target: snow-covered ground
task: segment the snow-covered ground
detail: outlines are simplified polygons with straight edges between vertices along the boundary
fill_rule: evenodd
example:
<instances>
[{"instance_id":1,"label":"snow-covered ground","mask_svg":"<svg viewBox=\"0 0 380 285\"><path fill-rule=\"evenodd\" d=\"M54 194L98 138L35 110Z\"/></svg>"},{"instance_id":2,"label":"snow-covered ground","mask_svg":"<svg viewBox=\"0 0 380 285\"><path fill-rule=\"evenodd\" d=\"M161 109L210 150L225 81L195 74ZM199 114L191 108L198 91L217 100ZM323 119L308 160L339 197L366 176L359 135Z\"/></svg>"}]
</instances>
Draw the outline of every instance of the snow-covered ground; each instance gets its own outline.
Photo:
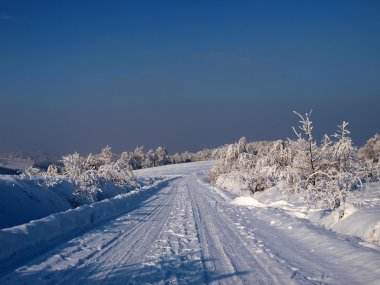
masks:
<instances>
[{"instance_id":1,"label":"snow-covered ground","mask_svg":"<svg viewBox=\"0 0 380 285\"><path fill-rule=\"evenodd\" d=\"M75 195L76 188L75 185L66 179L62 179L54 186L49 187L44 185L42 177L23 178L13 175L0 175L0 229L14 226L26 223L32 220L40 219L52 214L68 210L77 206L78 202L81 198ZM105 199L115 197L116 195L128 193L132 188L128 186L123 188L117 187L109 182L95 198L99 201ZM136 178L141 186L150 185L156 180L156 177L151 178L140 177ZM84 204L86 199L82 199Z\"/></svg>"},{"instance_id":2,"label":"snow-covered ground","mask_svg":"<svg viewBox=\"0 0 380 285\"><path fill-rule=\"evenodd\" d=\"M151 176L170 175L170 180L136 193L111 199L52 216L23 225L0 231L0 284L380 284L380 250L362 245L359 239L326 230L302 216L302 210L298 215L284 209L288 201L277 200L270 206L264 197L242 198L235 194L209 186L205 177L213 162L201 162L138 171L140 176ZM77 223L70 229L68 216L77 217Z\"/></svg>"},{"instance_id":3,"label":"snow-covered ground","mask_svg":"<svg viewBox=\"0 0 380 285\"><path fill-rule=\"evenodd\" d=\"M75 190L75 186L67 181L62 183L53 189L39 185L38 180L24 180L17 176L0 175L0 228L5 228L25 223L33 220L42 218L52 214L70 209L72 206L69 202L69 198Z\"/></svg>"},{"instance_id":4,"label":"snow-covered ground","mask_svg":"<svg viewBox=\"0 0 380 285\"><path fill-rule=\"evenodd\" d=\"M186 176L200 172L202 173L207 172L215 165L216 161L204 161L200 162L192 162L180 164L175 164L158 167L148 168L143 169L134 171L134 174L141 179L142 178L146 178L163 176L167 177Z\"/></svg>"},{"instance_id":5,"label":"snow-covered ground","mask_svg":"<svg viewBox=\"0 0 380 285\"><path fill-rule=\"evenodd\" d=\"M365 190L354 192L356 204L350 203L349 199L345 206L342 219L339 216L343 207L333 211L324 211L320 209L309 209L305 204L301 203L294 197L289 197L279 192L276 187L261 192L257 192L253 195L247 196L238 196L232 203L236 205L251 207L265 208L267 210L275 208L287 215L309 220L325 229L360 238L363 241L362 244L370 247L376 247L380 246L380 183L371 183L365 186Z\"/></svg>"}]
</instances>

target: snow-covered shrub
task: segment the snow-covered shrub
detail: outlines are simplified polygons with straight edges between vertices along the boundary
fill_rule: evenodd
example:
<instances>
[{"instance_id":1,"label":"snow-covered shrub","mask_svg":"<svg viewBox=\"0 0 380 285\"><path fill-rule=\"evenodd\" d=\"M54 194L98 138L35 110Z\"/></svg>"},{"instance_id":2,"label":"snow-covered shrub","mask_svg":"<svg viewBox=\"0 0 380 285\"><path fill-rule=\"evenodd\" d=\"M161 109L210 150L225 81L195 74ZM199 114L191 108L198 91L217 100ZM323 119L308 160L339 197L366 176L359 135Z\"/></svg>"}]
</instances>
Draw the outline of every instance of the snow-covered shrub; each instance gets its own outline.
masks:
<instances>
[{"instance_id":1,"label":"snow-covered shrub","mask_svg":"<svg viewBox=\"0 0 380 285\"><path fill-rule=\"evenodd\" d=\"M53 187L60 183L61 179L58 173L58 169L55 165L47 168L49 169L45 172L36 167L29 167L23 171L23 172L20 176L21 179L24 179L33 180L36 185L47 187Z\"/></svg>"},{"instance_id":2,"label":"snow-covered shrub","mask_svg":"<svg viewBox=\"0 0 380 285\"><path fill-rule=\"evenodd\" d=\"M371 137L363 147L359 149L359 154L362 156L367 160L371 160L376 163L377 162L379 161L380 157L380 136L379 134L375 134L372 138Z\"/></svg>"},{"instance_id":3,"label":"snow-covered shrub","mask_svg":"<svg viewBox=\"0 0 380 285\"><path fill-rule=\"evenodd\" d=\"M155 161L154 165L156 166L160 166L168 164L167 163L167 151L165 147L159 146L155 151Z\"/></svg>"},{"instance_id":4,"label":"snow-covered shrub","mask_svg":"<svg viewBox=\"0 0 380 285\"><path fill-rule=\"evenodd\" d=\"M247 151L248 147L244 137L237 144L229 145L220 161L210 173L210 180L215 186L231 188L234 183L242 190L247 190L253 193L275 186L289 195L295 195L310 206L320 206L327 209L344 208L345 200L351 193L353 189L362 187L362 180L367 178L365 163L360 157L350 138L347 128L348 123L344 122L338 126L338 131L333 135L334 141L326 134L319 146L313 138L313 123L309 113L303 115L294 112L300 118L298 131L293 127L296 136L296 140L279 141L263 144Z\"/></svg>"},{"instance_id":5,"label":"snow-covered shrub","mask_svg":"<svg viewBox=\"0 0 380 285\"><path fill-rule=\"evenodd\" d=\"M27 168L23 171L23 172L21 176L21 178L26 178L27 176L30 180L33 176L36 176L40 174L41 174L41 170L38 168L31 166Z\"/></svg>"},{"instance_id":6,"label":"snow-covered shrub","mask_svg":"<svg viewBox=\"0 0 380 285\"><path fill-rule=\"evenodd\" d=\"M54 165L49 165L46 172L43 172L42 175L43 181L43 185L46 187L53 187L57 185L62 181L62 177L59 173L59 169L58 166Z\"/></svg>"},{"instance_id":7,"label":"snow-covered shrub","mask_svg":"<svg viewBox=\"0 0 380 285\"><path fill-rule=\"evenodd\" d=\"M371 180L379 180L380 178L380 135L375 133L374 137L370 138L367 142L363 147L359 149L359 155L365 160L366 166L366 170L368 175L368 179Z\"/></svg>"},{"instance_id":8,"label":"snow-covered shrub","mask_svg":"<svg viewBox=\"0 0 380 285\"><path fill-rule=\"evenodd\" d=\"M313 138L312 133L313 128L309 113L304 116L296 113L300 118L300 132L295 131L298 139L295 141L290 141L290 147L293 148L293 156L291 164L284 168L280 176L279 187L284 191L290 194L298 194L309 206L321 206L325 208L334 209L344 205L346 199L350 194L354 187L361 187L361 170L363 165L358 157L356 148L352 145L352 141L348 136L349 132L347 129L348 122L344 122L338 126L338 131L334 136L337 140L332 142L329 137L325 135L321 145L317 145Z\"/></svg>"},{"instance_id":9,"label":"snow-covered shrub","mask_svg":"<svg viewBox=\"0 0 380 285\"><path fill-rule=\"evenodd\" d=\"M154 167L155 165L155 153L153 149L149 149L146 154L145 157L145 159L143 163L143 167L145 168L150 167Z\"/></svg>"},{"instance_id":10,"label":"snow-covered shrub","mask_svg":"<svg viewBox=\"0 0 380 285\"><path fill-rule=\"evenodd\" d=\"M127 164L134 169L140 169L144 167L144 163L146 159L145 154L143 150L143 146L139 146L141 147L136 147L133 152L124 152L122 153L120 159L124 162L122 163Z\"/></svg>"},{"instance_id":11,"label":"snow-covered shrub","mask_svg":"<svg viewBox=\"0 0 380 285\"><path fill-rule=\"evenodd\" d=\"M85 170L83 160L80 156L79 153L75 152L74 154L69 154L65 156L62 157L63 169L63 174L68 177L69 177L72 182L78 186L79 186L81 178L80 179L81 175Z\"/></svg>"},{"instance_id":12,"label":"snow-covered shrub","mask_svg":"<svg viewBox=\"0 0 380 285\"><path fill-rule=\"evenodd\" d=\"M136 178L132 171L131 167L130 166L126 166L120 161L116 161L100 166L100 167L98 171L98 177L102 179L107 182L108 181L112 182L115 185L120 187L124 187L128 185L133 186L137 186Z\"/></svg>"},{"instance_id":13,"label":"snow-covered shrub","mask_svg":"<svg viewBox=\"0 0 380 285\"><path fill-rule=\"evenodd\" d=\"M285 172L284 170L288 168L291 164L294 156L294 153L289 142L279 140L274 142L268 149L261 149L257 156L257 161L254 167L251 171L256 184L256 191L261 191L265 189L269 188L278 184Z\"/></svg>"},{"instance_id":14,"label":"snow-covered shrub","mask_svg":"<svg viewBox=\"0 0 380 285\"><path fill-rule=\"evenodd\" d=\"M49 165L46 172L48 174L46 175L54 176L58 175L58 166L53 164L54 165Z\"/></svg>"},{"instance_id":15,"label":"snow-covered shrub","mask_svg":"<svg viewBox=\"0 0 380 285\"><path fill-rule=\"evenodd\" d=\"M211 182L215 185L224 188L230 188L235 182L236 190L239 191L247 191L254 192L258 190L256 183L251 174L251 169L253 169L255 164L256 159L254 155L247 152L247 142L245 137L241 137L239 142L228 146L225 151L223 156L218 164L210 171L209 176Z\"/></svg>"},{"instance_id":16,"label":"snow-covered shrub","mask_svg":"<svg viewBox=\"0 0 380 285\"><path fill-rule=\"evenodd\" d=\"M138 184L129 164L129 156L125 153L116 161L112 160L113 155L110 147L107 146L101 150L101 154L95 155L90 154L86 158L82 157L77 153L67 155L62 157L63 168L62 172L65 177L74 183L77 188L76 194L84 199L93 201L98 193L102 191L101 189L105 187L110 183L118 187L137 187Z\"/></svg>"},{"instance_id":17,"label":"snow-covered shrub","mask_svg":"<svg viewBox=\"0 0 380 285\"><path fill-rule=\"evenodd\" d=\"M247 144L246 139L243 137L235 144L227 146L220 161L212 170L209 175L212 183L217 186L224 188L228 188L235 180L238 188L242 191L248 191L252 193L274 186L278 182L280 170L289 164L290 158L289 149L286 142L282 141L270 142L262 142L254 144Z\"/></svg>"}]
</instances>

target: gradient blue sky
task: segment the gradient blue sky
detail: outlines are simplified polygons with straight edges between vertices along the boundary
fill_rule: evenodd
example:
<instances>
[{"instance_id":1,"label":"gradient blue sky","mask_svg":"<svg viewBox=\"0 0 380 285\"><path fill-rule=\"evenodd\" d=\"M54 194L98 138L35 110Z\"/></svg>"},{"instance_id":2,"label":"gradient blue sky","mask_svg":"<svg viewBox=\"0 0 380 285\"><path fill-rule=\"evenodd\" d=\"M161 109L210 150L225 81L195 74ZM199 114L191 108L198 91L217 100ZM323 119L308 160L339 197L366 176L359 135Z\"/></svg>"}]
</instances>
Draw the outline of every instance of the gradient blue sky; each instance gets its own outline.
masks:
<instances>
[{"instance_id":1,"label":"gradient blue sky","mask_svg":"<svg viewBox=\"0 0 380 285\"><path fill-rule=\"evenodd\" d=\"M143 145L147 148L163 144L171 152L213 147L232 142L244 135L250 140L279 139L294 136L290 127L298 122L292 110L304 113L312 109L317 137L326 132L330 134L341 120L349 121L354 143L360 145L376 132L380 132L380 1L153 1L40 1L0 0L0 152L42 150L58 153L65 153L74 151L93 152L108 144L116 151L133 149L136 145Z\"/></svg>"}]
</instances>

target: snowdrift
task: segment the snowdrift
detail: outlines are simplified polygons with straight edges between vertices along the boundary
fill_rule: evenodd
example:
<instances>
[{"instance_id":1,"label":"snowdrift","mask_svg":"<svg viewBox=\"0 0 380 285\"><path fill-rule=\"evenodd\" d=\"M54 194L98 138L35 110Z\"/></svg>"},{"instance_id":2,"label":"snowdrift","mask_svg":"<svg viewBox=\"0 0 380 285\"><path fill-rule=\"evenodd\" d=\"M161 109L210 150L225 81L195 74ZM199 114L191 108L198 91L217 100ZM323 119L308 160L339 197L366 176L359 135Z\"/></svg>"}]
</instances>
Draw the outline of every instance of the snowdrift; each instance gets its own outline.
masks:
<instances>
[{"instance_id":1,"label":"snowdrift","mask_svg":"<svg viewBox=\"0 0 380 285\"><path fill-rule=\"evenodd\" d=\"M380 246L380 207L368 208L357 208L350 204L346 206L345 214L343 218L339 218L339 211L335 211L326 215L323 215L319 212L310 215L309 218L312 222L316 223L325 228L340 233L352 236L358 237L364 241L374 243Z\"/></svg>"},{"instance_id":2,"label":"snowdrift","mask_svg":"<svg viewBox=\"0 0 380 285\"><path fill-rule=\"evenodd\" d=\"M333 211L325 211L321 209L311 209L301 203L294 197L290 198L283 194L275 187L273 187L262 192L258 192L249 196L243 196L244 191L237 191L235 187L230 193L240 193L241 196L233 197L231 203L235 205L240 206L263 208L274 208L281 209L284 213L294 217L306 219L328 230L351 236L357 237L366 242L373 243L380 246L380 183L371 183L366 185L367 191L355 194L363 197L357 197L362 201L362 205L354 205L349 202L346 203L343 217L340 217L342 208L339 208Z\"/></svg>"},{"instance_id":3,"label":"snowdrift","mask_svg":"<svg viewBox=\"0 0 380 285\"><path fill-rule=\"evenodd\" d=\"M75 186L68 181L64 181L52 189L39 184L37 180L23 180L16 176L0 175L0 228L5 228L10 227L28 222L31 220L38 219L45 217L51 214L67 210L73 208L69 201L70 198L75 190Z\"/></svg>"},{"instance_id":4,"label":"snowdrift","mask_svg":"<svg viewBox=\"0 0 380 285\"><path fill-rule=\"evenodd\" d=\"M71 209L84 204L89 204L114 197L120 194L125 194L136 188L128 185L124 187L119 187L111 182L103 183L99 188L93 197L83 196L76 194L77 188L74 184L67 179L60 179L56 185L47 187L43 177L22 178L17 176L0 175L0 228L7 228L26 223L32 220L40 219L49 215ZM153 184L157 178L143 178L141 177L137 179L139 187Z\"/></svg>"}]
</instances>

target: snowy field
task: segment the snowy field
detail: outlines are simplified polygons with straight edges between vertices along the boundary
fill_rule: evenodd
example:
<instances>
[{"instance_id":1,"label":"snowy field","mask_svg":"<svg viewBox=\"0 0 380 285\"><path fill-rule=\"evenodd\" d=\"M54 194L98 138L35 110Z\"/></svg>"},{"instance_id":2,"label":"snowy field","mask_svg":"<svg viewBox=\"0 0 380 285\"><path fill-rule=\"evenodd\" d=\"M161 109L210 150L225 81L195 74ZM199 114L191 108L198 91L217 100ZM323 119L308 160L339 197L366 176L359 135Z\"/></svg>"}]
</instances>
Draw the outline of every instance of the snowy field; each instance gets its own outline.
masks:
<instances>
[{"instance_id":1,"label":"snowy field","mask_svg":"<svg viewBox=\"0 0 380 285\"><path fill-rule=\"evenodd\" d=\"M245 197L210 186L205 176L215 162L199 162L141 170L136 172L139 177L167 176L167 180L160 181L154 186L65 212L54 214L42 219L0 231L0 284L380 284L380 250L368 236L363 236L365 243L361 239L340 233L353 228L364 228L364 213L378 217L380 187L377 183L370 185L363 199L365 207L354 210L344 218L352 226L342 225L345 230L339 231L332 218L324 221L326 229L320 226L323 219L312 220L316 215L321 216L319 211L312 212L281 196L272 189L251 197ZM377 228L372 226L373 237L377 237Z\"/></svg>"}]
</instances>

